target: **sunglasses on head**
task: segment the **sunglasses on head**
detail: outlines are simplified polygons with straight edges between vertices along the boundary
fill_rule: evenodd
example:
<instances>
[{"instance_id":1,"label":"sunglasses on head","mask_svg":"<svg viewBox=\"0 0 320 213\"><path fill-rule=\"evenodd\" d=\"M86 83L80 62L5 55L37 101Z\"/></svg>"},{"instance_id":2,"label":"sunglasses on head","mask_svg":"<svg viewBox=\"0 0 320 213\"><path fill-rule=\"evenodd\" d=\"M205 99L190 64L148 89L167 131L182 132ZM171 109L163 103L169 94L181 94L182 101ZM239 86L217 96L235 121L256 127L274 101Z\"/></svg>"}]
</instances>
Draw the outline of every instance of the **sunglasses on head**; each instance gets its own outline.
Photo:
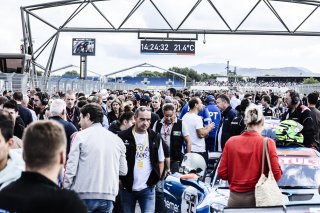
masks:
<instances>
[{"instance_id":1,"label":"sunglasses on head","mask_svg":"<svg viewBox=\"0 0 320 213\"><path fill-rule=\"evenodd\" d=\"M151 108L145 106L141 106L136 109L137 112L142 111L150 111L151 113Z\"/></svg>"}]
</instances>

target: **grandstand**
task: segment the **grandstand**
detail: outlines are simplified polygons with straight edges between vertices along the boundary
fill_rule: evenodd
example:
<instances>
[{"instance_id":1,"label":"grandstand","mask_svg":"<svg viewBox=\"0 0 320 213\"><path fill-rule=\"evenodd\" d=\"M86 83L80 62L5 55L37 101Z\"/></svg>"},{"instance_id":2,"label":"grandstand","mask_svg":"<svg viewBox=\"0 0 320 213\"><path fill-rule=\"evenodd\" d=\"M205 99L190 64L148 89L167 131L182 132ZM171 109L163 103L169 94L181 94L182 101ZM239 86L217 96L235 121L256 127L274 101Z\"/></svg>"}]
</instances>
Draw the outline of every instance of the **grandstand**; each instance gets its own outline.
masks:
<instances>
[{"instance_id":1,"label":"grandstand","mask_svg":"<svg viewBox=\"0 0 320 213\"><path fill-rule=\"evenodd\" d=\"M129 85L141 86L142 85L157 86L164 87L168 86L170 87L172 86L180 88L184 87L184 83L183 80L179 79L163 78L149 77L151 78L139 77L123 77L121 78L109 79L108 83L109 81L114 82L121 83Z\"/></svg>"}]
</instances>

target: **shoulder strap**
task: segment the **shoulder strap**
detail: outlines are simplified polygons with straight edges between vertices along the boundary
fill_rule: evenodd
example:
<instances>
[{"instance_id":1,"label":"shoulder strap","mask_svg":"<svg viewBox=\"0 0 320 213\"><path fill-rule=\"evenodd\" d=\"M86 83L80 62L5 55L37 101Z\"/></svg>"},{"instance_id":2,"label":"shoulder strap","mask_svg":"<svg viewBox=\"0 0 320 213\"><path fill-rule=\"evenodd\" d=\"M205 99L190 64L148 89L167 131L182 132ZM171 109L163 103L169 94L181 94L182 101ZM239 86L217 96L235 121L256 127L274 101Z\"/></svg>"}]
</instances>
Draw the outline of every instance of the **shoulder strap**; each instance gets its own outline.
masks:
<instances>
[{"instance_id":1,"label":"shoulder strap","mask_svg":"<svg viewBox=\"0 0 320 213\"><path fill-rule=\"evenodd\" d=\"M262 162L261 160L262 164L261 169L261 174L265 173L264 172L264 166L265 162L264 164L265 156L265 147L266 141L264 137L263 143L262 158Z\"/></svg>"},{"instance_id":2,"label":"shoulder strap","mask_svg":"<svg viewBox=\"0 0 320 213\"><path fill-rule=\"evenodd\" d=\"M271 168L270 158L268 150L268 138L266 137L265 136L264 141L265 151L267 159L268 167L269 171L273 170Z\"/></svg>"}]
</instances>

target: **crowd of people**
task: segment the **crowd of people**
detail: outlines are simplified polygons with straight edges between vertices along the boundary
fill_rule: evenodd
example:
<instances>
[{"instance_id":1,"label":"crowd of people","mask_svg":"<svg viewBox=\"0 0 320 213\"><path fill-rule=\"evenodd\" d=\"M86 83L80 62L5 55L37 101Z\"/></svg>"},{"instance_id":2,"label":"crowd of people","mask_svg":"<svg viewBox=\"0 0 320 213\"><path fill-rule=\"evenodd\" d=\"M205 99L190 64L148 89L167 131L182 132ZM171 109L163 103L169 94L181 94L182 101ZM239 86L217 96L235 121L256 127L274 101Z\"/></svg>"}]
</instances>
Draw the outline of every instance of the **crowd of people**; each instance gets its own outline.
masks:
<instances>
[{"instance_id":1,"label":"crowd of people","mask_svg":"<svg viewBox=\"0 0 320 213\"><path fill-rule=\"evenodd\" d=\"M277 88L286 87L291 87L295 86L300 85L303 83L301 82L290 82L270 81L237 81L239 80L233 81L223 81L211 80L207 81L196 82L195 85L196 86L217 86L222 87L220 86L233 88L238 87L238 88L243 87L279 87Z\"/></svg>"},{"instance_id":2,"label":"crowd of people","mask_svg":"<svg viewBox=\"0 0 320 213\"><path fill-rule=\"evenodd\" d=\"M230 206L239 206L239 200L244 194L248 201L244 203L252 206L252 189L254 181L244 186L241 181L252 178L252 174L246 174L242 167L236 167L232 162L244 161L235 154L241 144L242 149L262 148L261 133L265 119L294 120L302 125L303 145L319 150L320 127L319 94L315 92L302 96L293 90L282 94L277 94L272 91L242 93L238 91L191 91L187 89L178 91L174 87L163 91L143 91L137 88L133 90L111 90L103 89L88 95L75 91L59 92L50 95L38 89L25 91L4 91L0 99L0 209L12 212L119 212L130 213L135 211L137 200L142 212L165 212L163 181L167 175L178 171L185 153L198 153L208 162L208 152L223 152L219 175L230 182L231 197ZM268 144L273 163L277 168L275 148L272 139L268 139ZM252 161L252 156L246 156L246 162L258 170L257 162ZM279 166L274 172L277 181L282 175ZM241 179L234 175L242 172ZM227 156L227 152L234 153Z\"/></svg>"}]
</instances>

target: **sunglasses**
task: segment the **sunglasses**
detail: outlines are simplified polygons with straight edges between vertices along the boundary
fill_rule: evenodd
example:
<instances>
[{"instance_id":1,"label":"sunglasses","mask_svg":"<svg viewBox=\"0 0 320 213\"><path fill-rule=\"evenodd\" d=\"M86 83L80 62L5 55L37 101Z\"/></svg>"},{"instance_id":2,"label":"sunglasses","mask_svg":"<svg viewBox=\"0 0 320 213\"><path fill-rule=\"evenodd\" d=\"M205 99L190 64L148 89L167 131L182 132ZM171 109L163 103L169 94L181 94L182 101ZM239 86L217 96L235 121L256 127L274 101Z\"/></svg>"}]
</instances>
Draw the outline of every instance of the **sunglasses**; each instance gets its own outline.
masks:
<instances>
[{"instance_id":1,"label":"sunglasses","mask_svg":"<svg viewBox=\"0 0 320 213\"><path fill-rule=\"evenodd\" d=\"M141 106L136 109L136 113L140 112L141 111L150 111L151 113L151 108L145 106Z\"/></svg>"}]
</instances>

